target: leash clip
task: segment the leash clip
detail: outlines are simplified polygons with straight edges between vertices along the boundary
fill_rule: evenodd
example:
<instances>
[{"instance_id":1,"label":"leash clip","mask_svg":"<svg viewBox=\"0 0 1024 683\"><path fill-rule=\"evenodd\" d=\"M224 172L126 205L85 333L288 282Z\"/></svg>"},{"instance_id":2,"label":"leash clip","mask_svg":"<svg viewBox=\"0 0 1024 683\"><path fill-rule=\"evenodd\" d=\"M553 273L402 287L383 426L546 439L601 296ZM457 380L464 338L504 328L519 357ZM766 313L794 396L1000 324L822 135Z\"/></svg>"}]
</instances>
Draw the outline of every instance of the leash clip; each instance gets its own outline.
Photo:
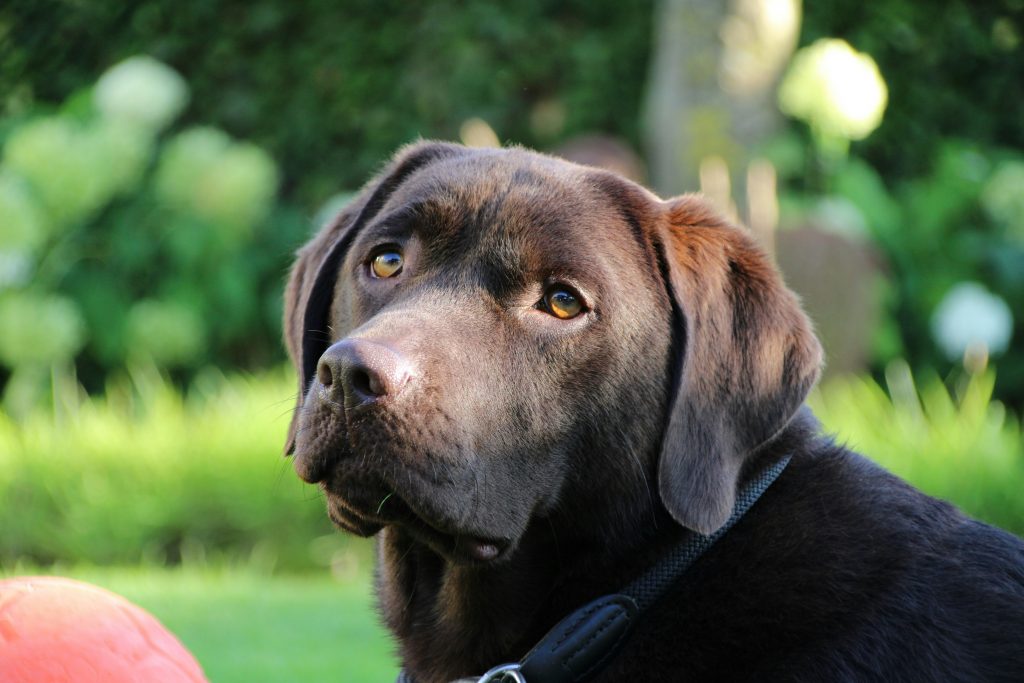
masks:
<instances>
[{"instance_id":1,"label":"leash clip","mask_svg":"<svg viewBox=\"0 0 1024 683\"><path fill-rule=\"evenodd\" d=\"M476 683L528 683L521 673L521 665L517 663L499 665L487 671Z\"/></svg>"}]
</instances>

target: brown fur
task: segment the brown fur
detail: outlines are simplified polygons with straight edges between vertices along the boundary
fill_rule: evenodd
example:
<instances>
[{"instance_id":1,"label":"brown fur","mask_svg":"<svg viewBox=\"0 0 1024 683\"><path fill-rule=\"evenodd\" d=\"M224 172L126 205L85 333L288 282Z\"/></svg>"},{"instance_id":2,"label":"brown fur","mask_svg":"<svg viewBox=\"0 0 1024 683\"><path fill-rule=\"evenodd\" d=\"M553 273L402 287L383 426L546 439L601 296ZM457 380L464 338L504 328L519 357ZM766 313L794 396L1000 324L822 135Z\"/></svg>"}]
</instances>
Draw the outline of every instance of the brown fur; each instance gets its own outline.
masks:
<instances>
[{"instance_id":1,"label":"brown fur","mask_svg":"<svg viewBox=\"0 0 1024 683\"><path fill-rule=\"evenodd\" d=\"M789 663L809 681L833 678L862 653L863 637L848 652L835 643L807 651L807 634L826 633L818 618L834 608L825 601L855 586L868 599L896 600L890 583L858 579L904 563L911 544L924 537L933 548L946 522L929 527L911 510L935 503L821 441L809 416L794 418L819 373L822 353L807 319L771 263L746 232L723 221L699 196L664 200L613 174L518 149L476 150L438 143L419 143L403 149L344 212L300 251L286 291L286 343L300 374L299 398L287 445L300 476L324 490L330 517L344 530L379 537L378 594L383 618L398 640L403 663L419 683L433 683L481 673L496 663L518 659L562 616L599 595L617 590L688 533L714 531L730 514L738 487L758 464L791 454L793 463L755 509L693 569L694 579L660 604L602 680L673 680L681 666L699 677L742 678ZM354 349L374 348L410 371L397 389L354 401L354 377L383 372ZM538 307L546 289L561 282L577 289L586 311L572 320L558 320ZM370 257L383 245L403 251L402 274L382 281L368 276ZM769 644L776 655L767 668L732 655ZM822 594L783 582L807 568ZM709 565L747 577L735 586L705 572ZM895 521L879 525L871 515L890 507ZM719 615L702 598L707 592L727 605ZM768 618L780 623L756 633L743 630ZM805 602L787 599L796 589L812 596ZM828 627L855 633L837 616ZM932 660L910 663L924 672Z\"/></svg>"}]
</instances>

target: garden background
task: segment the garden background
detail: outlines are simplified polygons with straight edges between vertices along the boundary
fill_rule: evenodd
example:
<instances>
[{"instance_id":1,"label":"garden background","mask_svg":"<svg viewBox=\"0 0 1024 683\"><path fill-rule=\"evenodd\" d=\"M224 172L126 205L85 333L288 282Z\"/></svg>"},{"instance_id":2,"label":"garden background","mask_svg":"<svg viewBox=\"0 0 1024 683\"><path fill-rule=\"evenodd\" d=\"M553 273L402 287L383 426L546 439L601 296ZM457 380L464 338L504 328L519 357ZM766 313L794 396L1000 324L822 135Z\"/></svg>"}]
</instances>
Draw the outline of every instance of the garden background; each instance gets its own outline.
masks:
<instances>
[{"instance_id":1,"label":"garden background","mask_svg":"<svg viewBox=\"0 0 1024 683\"><path fill-rule=\"evenodd\" d=\"M0 575L58 572L110 587L154 612L195 653L212 681L385 680L397 670L369 599L372 549L331 530L315 489L301 484L280 453L295 393L280 341L281 289L293 251L400 145L422 136L479 145L520 144L619 169L668 195L699 188L758 233L803 297L825 342L830 370L810 401L828 430L927 491L1018 534L1024 533L1024 454L1020 423L1024 387L1024 1L972 2L737 0L451 2L227 0L204 2L10 0L0 13Z\"/></svg>"}]
</instances>

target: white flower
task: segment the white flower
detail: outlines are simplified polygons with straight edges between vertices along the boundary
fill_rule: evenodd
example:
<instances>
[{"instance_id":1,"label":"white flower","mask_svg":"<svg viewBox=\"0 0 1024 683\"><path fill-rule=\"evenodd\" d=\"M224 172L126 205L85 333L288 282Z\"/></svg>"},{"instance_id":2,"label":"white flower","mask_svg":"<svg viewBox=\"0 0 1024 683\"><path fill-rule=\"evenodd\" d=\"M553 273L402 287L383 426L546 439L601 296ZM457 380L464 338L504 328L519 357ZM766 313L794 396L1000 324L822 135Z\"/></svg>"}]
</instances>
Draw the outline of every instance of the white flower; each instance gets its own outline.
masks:
<instances>
[{"instance_id":1,"label":"white flower","mask_svg":"<svg viewBox=\"0 0 1024 683\"><path fill-rule=\"evenodd\" d=\"M188 99L188 90L186 82L176 71L158 61L146 56L136 56L121 62L103 74L95 87L93 95L95 105L104 116L117 121L139 126L154 132L161 130L171 123L184 107Z\"/></svg>"},{"instance_id":2,"label":"white flower","mask_svg":"<svg viewBox=\"0 0 1024 683\"><path fill-rule=\"evenodd\" d=\"M175 136L165 147L156 171L155 183L158 196L170 205L195 214L240 236L266 216L272 206L278 183L277 167L266 152L252 144L234 142L228 135L217 129L203 127L190 129Z\"/></svg>"},{"instance_id":3,"label":"white flower","mask_svg":"<svg viewBox=\"0 0 1024 683\"><path fill-rule=\"evenodd\" d=\"M245 143L235 143L230 146L204 174L194 197L196 210L201 216L243 235L254 225L265 218L272 207L278 183L277 169L272 159L260 147Z\"/></svg>"},{"instance_id":4,"label":"white flower","mask_svg":"<svg viewBox=\"0 0 1024 683\"><path fill-rule=\"evenodd\" d=\"M151 137L134 128L120 128L104 121L97 121L81 124L70 119L56 116L34 120L15 129L4 146L4 166L30 184L42 206L54 224L60 226L87 219L119 193L132 189L141 178L152 151Z\"/></svg>"},{"instance_id":5,"label":"white flower","mask_svg":"<svg viewBox=\"0 0 1024 683\"><path fill-rule=\"evenodd\" d=\"M35 120L17 128L8 138L4 151L4 165L29 183L54 224L64 225L84 218L100 207L107 198L104 179L105 169L97 164L90 145L80 126L70 120L59 117L49 117Z\"/></svg>"},{"instance_id":6,"label":"white flower","mask_svg":"<svg viewBox=\"0 0 1024 683\"><path fill-rule=\"evenodd\" d=\"M28 254L23 251L0 249L0 293L5 289L12 289L27 284L31 276L33 264Z\"/></svg>"},{"instance_id":7,"label":"white flower","mask_svg":"<svg viewBox=\"0 0 1024 683\"><path fill-rule=\"evenodd\" d=\"M1008 347L1013 328L1013 318L1011 310L1004 300L986 290L982 285L972 282L963 282L953 287L945 296L933 314L931 322L933 337L950 360L960 359L968 349L975 345L983 345L990 353L1000 353Z\"/></svg>"},{"instance_id":8,"label":"white flower","mask_svg":"<svg viewBox=\"0 0 1024 683\"><path fill-rule=\"evenodd\" d=\"M155 185L158 196L171 205L187 210L193 210L194 198L203 177L218 161L231 145L231 138L225 133L217 129L206 127L197 127L185 131L174 136L163 148L155 176Z\"/></svg>"},{"instance_id":9,"label":"white flower","mask_svg":"<svg viewBox=\"0 0 1024 683\"><path fill-rule=\"evenodd\" d=\"M869 55L857 52L846 41L835 39L821 39L797 52L779 89L779 104L784 113L806 121L818 135L833 139L856 140L864 138L880 125L887 102L887 88L875 62Z\"/></svg>"}]
</instances>

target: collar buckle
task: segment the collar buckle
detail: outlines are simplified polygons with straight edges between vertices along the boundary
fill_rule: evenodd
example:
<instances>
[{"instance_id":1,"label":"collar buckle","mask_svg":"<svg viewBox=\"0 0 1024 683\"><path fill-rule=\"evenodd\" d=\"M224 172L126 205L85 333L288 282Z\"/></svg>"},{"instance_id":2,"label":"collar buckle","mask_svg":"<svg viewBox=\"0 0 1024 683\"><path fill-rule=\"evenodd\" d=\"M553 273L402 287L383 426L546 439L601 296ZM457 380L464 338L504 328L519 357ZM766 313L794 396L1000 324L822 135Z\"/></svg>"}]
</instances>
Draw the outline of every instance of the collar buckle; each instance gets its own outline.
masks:
<instances>
[{"instance_id":1,"label":"collar buckle","mask_svg":"<svg viewBox=\"0 0 1024 683\"><path fill-rule=\"evenodd\" d=\"M521 667L519 663L511 663L497 666L489 670L478 679L477 683L527 683L521 672Z\"/></svg>"}]
</instances>

